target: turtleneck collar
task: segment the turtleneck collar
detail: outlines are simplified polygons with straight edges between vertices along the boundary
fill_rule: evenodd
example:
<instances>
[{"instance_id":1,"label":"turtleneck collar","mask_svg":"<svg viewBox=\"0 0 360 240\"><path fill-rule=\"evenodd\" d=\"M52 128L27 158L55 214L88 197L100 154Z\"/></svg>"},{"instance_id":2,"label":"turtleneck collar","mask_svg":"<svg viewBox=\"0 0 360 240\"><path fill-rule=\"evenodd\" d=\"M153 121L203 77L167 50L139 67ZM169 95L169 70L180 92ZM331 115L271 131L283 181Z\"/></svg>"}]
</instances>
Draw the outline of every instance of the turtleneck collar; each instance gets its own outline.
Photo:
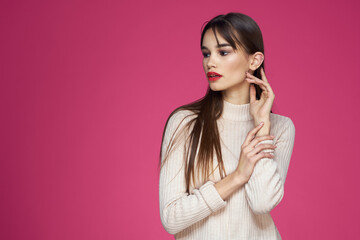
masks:
<instances>
[{"instance_id":1,"label":"turtleneck collar","mask_svg":"<svg viewBox=\"0 0 360 240\"><path fill-rule=\"evenodd\" d=\"M246 121L253 120L253 118L250 113L250 103L244 104L234 104L223 100L223 105L224 107L222 115L223 118L226 119L234 121Z\"/></svg>"}]
</instances>

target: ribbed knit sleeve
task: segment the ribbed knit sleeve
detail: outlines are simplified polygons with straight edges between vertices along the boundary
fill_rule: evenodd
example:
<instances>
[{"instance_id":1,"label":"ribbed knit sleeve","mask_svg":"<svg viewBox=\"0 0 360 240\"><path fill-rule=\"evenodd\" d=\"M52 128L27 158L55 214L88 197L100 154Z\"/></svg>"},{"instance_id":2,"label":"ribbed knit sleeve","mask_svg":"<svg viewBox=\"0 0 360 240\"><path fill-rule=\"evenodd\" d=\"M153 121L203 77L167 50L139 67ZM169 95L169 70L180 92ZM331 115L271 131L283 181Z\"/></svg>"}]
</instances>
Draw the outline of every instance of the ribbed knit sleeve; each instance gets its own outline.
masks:
<instances>
[{"instance_id":1,"label":"ribbed knit sleeve","mask_svg":"<svg viewBox=\"0 0 360 240\"><path fill-rule=\"evenodd\" d=\"M266 152L271 152L274 154L274 158L261 158L256 164L252 175L249 180L245 185L245 195L248 203L253 212L259 214L269 213L272 209L278 205L282 199L284 194L284 186L287 173L294 144L295 136L295 126L290 118L286 118L285 126L277 139L275 145L278 147L274 150L268 149L262 150ZM274 140L265 140L258 143L258 144L273 144Z\"/></svg>"},{"instance_id":2,"label":"ribbed knit sleeve","mask_svg":"<svg viewBox=\"0 0 360 240\"><path fill-rule=\"evenodd\" d=\"M198 188L193 190L191 194L186 193L185 169L184 148L188 139L188 132L184 131L182 135L180 131L190 119L190 116L183 120L186 115L182 110L172 115L168 122L164 136L162 150L162 159L166 154L166 150L168 146L173 140L171 138L174 132L176 132L177 141L160 171L159 190L160 211L161 221L163 226L168 233L175 234L183 230L220 209L226 205L226 201L223 200L217 191L212 181L208 181Z\"/></svg>"}]
</instances>

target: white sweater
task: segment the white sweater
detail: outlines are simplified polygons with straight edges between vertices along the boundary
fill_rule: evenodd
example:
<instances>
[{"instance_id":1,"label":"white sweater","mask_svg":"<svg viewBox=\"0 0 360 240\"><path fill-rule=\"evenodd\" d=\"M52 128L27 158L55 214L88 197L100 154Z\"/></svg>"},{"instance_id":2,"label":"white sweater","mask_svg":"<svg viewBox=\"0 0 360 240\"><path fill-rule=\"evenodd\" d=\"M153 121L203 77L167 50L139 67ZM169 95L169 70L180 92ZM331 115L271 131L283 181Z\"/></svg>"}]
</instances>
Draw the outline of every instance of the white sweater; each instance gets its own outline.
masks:
<instances>
[{"instance_id":1,"label":"white sweater","mask_svg":"<svg viewBox=\"0 0 360 240\"><path fill-rule=\"evenodd\" d=\"M190 187L190 194L186 194L186 184L184 172L184 144L189 142L186 138L188 132L184 133L160 171L159 190L160 214L162 224L167 232L174 235L175 239L210 240L225 240L229 239L244 240L263 240L282 239L269 212L282 200L284 193L284 185L294 144L295 134L295 126L290 118L276 114L270 113L270 119L271 125L270 134L276 137L272 140L268 140L258 143L275 143L277 147L275 150L263 150L273 152L274 159L264 158L259 160L255 166L253 173L248 182L224 201L213 185L221 179L218 167L206 182L199 182L201 178L197 179L195 185ZM254 121L250 113L250 104L235 105L224 100L224 111L217 123L220 135L222 155L226 172L228 175L236 169L240 155L241 147L249 131L254 128ZM162 153L164 159L166 149L176 128L180 123L177 133L192 117L185 118L181 125L181 120L191 112L183 110L176 113L170 118L164 135ZM216 153L214 159L214 170L217 166Z\"/></svg>"}]
</instances>

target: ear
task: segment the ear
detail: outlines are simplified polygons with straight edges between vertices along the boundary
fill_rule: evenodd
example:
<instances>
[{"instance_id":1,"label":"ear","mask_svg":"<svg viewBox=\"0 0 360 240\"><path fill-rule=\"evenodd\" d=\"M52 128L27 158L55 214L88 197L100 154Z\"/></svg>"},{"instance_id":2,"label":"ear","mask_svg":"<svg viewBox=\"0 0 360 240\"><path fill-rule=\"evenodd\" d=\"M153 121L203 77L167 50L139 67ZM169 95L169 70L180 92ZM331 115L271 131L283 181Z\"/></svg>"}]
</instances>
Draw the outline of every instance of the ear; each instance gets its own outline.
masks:
<instances>
[{"instance_id":1,"label":"ear","mask_svg":"<svg viewBox=\"0 0 360 240\"><path fill-rule=\"evenodd\" d=\"M264 56L263 53L259 52L255 52L257 53L252 54L250 58L250 62L248 63L250 63L249 70L250 68L253 72L254 71L259 68L264 60Z\"/></svg>"}]
</instances>

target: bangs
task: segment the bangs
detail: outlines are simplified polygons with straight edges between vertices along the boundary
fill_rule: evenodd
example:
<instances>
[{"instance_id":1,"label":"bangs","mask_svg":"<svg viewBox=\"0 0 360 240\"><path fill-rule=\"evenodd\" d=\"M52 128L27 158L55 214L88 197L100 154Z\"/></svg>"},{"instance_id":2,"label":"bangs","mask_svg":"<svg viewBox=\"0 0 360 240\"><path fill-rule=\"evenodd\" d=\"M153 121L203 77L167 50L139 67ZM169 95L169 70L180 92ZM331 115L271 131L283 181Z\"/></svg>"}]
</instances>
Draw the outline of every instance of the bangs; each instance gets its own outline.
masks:
<instances>
[{"instance_id":1,"label":"bangs","mask_svg":"<svg viewBox=\"0 0 360 240\"><path fill-rule=\"evenodd\" d=\"M243 46L238 36L235 35L236 31L231 25L229 22L223 19L224 20L222 20L215 22L208 27L211 28L214 34L218 45L219 45L217 34L218 33L231 45L234 50L242 50Z\"/></svg>"}]
</instances>

